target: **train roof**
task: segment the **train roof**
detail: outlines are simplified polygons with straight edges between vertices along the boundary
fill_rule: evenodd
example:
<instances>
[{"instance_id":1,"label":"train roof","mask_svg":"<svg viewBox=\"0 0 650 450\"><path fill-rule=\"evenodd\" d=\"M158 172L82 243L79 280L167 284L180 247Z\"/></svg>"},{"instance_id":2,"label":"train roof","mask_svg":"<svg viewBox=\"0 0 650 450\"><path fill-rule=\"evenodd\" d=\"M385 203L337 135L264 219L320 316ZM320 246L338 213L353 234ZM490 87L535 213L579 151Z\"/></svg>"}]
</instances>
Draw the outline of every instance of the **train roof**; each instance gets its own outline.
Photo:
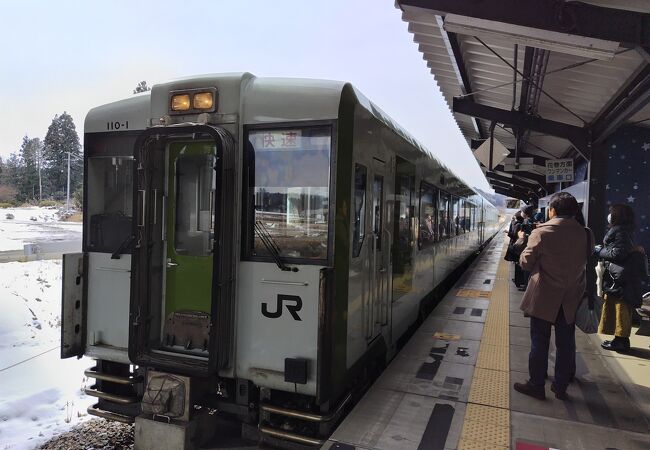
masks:
<instances>
[{"instance_id":1,"label":"train roof","mask_svg":"<svg viewBox=\"0 0 650 450\"><path fill-rule=\"evenodd\" d=\"M226 107L231 112L239 112L243 124L267 123L280 121L337 119L339 112L339 106L345 86L351 87L359 104L378 120L426 156L434 160L451 175L464 184L477 195L481 195L441 162L439 158L416 139L381 109L350 83L330 80L270 77L257 77L248 72L236 73L210 74L176 79L168 82L154 85L151 91L122 100L96 107L90 110L85 119L85 132L107 132L107 122L118 116L122 122L128 120L130 130L145 129L151 125L151 119L165 115L167 111L168 93L173 90L189 89L217 85L221 92L227 88L229 92L238 91L237 98Z\"/></svg>"}]
</instances>

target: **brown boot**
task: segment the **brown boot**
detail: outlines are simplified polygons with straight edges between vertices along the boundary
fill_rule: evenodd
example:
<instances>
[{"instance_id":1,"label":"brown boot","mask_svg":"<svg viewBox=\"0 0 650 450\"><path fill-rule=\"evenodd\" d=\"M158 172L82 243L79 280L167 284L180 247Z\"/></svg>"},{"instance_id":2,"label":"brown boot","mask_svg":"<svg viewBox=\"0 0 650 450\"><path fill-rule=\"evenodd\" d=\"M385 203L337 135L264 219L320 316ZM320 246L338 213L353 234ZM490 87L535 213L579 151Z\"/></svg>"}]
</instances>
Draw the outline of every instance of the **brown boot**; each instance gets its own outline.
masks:
<instances>
[{"instance_id":1,"label":"brown boot","mask_svg":"<svg viewBox=\"0 0 650 450\"><path fill-rule=\"evenodd\" d=\"M516 391L539 400L546 400L545 393L545 388L542 386L533 386L527 382L525 383L514 383L514 388Z\"/></svg>"}]
</instances>

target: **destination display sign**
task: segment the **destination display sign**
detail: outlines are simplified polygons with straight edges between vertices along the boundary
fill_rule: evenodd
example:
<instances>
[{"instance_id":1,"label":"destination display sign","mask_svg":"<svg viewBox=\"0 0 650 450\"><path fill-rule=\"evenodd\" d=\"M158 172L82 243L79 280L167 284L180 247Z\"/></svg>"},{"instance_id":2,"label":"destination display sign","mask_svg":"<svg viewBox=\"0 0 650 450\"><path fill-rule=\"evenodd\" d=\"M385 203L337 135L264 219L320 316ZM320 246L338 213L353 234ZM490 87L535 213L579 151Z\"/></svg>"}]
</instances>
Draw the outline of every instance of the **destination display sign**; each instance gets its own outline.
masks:
<instances>
[{"instance_id":1,"label":"destination display sign","mask_svg":"<svg viewBox=\"0 0 650 450\"><path fill-rule=\"evenodd\" d=\"M566 182L570 182L574 180L574 167L572 159L555 159L546 161L546 183Z\"/></svg>"}]
</instances>

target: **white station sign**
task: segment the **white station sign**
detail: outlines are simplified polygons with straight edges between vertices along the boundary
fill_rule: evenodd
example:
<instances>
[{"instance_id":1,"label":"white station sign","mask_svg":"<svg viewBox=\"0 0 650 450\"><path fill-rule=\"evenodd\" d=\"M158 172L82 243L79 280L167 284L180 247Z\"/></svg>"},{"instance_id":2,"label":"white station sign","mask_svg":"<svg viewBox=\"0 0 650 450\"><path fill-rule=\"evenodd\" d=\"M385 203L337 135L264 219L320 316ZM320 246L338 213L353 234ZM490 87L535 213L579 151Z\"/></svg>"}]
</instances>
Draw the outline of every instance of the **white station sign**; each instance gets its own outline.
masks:
<instances>
[{"instance_id":1,"label":"white station sign","mask_svg":"<svg viewBox=\"0 0 650 450\"><path fill-rule=\"evenodd\" d=\"M572 182L574 179L574 167L572 159L555 159L546 161L546 183L567 182Z\"/></svg>"}]
</instances>

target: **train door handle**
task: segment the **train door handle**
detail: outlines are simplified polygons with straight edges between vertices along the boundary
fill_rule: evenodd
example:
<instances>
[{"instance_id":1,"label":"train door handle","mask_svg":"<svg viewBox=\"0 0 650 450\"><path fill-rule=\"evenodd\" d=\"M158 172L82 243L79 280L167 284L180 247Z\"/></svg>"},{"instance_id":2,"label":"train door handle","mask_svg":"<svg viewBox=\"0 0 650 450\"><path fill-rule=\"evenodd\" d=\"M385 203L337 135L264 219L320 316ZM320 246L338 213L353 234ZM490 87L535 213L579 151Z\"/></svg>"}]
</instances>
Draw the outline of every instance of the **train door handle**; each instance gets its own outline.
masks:
<instances>
[{"instance_id":1,"label":"train door handle","mask_svg":"<svg viewBox=\"0 0 650 450\"><path fill-rule=\"evenodd\" d=\"M178 266L178 264L171 261L171 259L168 259L167 263L167 267L169 268Z\"/></svg>"}]
</instances>

